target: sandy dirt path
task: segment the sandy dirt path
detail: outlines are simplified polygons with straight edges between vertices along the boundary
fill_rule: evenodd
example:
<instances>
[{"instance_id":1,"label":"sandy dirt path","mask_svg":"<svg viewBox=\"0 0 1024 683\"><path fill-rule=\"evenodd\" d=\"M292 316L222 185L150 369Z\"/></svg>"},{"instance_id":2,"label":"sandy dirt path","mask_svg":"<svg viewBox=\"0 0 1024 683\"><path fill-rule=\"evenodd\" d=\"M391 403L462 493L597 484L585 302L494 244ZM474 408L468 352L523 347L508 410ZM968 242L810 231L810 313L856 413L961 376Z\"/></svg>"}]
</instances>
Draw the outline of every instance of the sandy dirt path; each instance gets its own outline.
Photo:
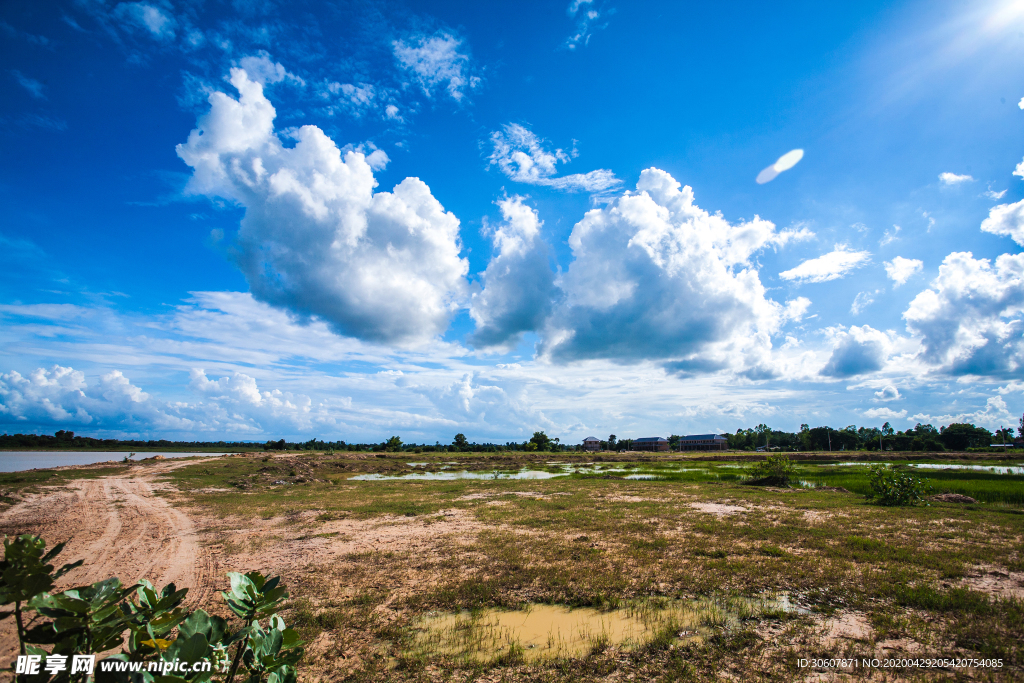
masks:
<instances>
[{"instance_id":1,"label":"sandy dirt path","mask_svg":"<svg viewBox=\"0 0 1024 683\"><path fill-rule=\"evenodd\" d=\"M211 553L200 544L195 526L189 516L155 493L157 475L188 463L163 463L153 466L134 468L130 474L89 480L76 480L61 488L35 495L0 514L0 534L13 535L25 533L41 534L50 547L60 542L69 542L54 565L85 559L85 565L70 572L58 582L58 589L85 584L116 576L129 585L145 577L159 589L168 583L190 588L184 604L194 608L208 603L212 598L215 567ZM0 662L15 654L16 642L10 619L0 623Z\"/></svg>"}]
</instances>

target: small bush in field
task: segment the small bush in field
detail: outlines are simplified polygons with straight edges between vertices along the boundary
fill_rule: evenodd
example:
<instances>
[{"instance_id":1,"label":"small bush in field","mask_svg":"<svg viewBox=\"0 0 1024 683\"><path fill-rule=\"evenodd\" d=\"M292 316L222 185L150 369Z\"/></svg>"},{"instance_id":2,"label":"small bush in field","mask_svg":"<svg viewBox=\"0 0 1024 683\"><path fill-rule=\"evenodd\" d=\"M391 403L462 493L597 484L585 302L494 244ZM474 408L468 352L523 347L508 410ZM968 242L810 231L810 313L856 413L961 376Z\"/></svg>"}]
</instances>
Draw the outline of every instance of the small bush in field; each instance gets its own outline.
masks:
<instances>
[{"instance_id":1,"label":"small bush in field","mask_svg":"<svg viewBox=\"0 0 1024 683\"><path fill-rule=\"evenodd\" d=\"M931 487L920 478L903 471L882 465L876 465L871 468L869 479L871 490L869 497L874 499L878 504L886 506L910 506L924 503L924 496L931 492Z\"/></svg>"},{"instance_id":2,"label":"small bush in field","mask_svg":"<svg viewBox=\"0 0 1024 683\"><path fill-rule=\"evenodd\" d=\"M782 486L788 486L791 480L795 475L795 468L787 455L777 454L779 455L768 455L765 460L755 464L748 472L753 480L747 483L756 484Z\"/></svg>"}]
</instances>

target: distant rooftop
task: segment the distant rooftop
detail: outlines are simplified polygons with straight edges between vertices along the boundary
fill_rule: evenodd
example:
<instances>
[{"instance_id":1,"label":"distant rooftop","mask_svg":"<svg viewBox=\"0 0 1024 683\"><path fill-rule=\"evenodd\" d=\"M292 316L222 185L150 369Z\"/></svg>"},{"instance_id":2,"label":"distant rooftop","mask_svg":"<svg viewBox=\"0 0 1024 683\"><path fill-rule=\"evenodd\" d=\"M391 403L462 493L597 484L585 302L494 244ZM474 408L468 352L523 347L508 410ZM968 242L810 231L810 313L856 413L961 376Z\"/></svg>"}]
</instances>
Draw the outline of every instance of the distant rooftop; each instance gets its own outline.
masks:
<instances>
[{"instance_id":1,"label":"distant rooftop","mask_svg":"<svg viewBox=\"0 0 1024 683\"><path fill-rule=\"evenodd\" d=\"M632 439L632 441L637 442L667 442L667 439L660 437L644 437L642 438Z\"/></svg>"}]
</instances>

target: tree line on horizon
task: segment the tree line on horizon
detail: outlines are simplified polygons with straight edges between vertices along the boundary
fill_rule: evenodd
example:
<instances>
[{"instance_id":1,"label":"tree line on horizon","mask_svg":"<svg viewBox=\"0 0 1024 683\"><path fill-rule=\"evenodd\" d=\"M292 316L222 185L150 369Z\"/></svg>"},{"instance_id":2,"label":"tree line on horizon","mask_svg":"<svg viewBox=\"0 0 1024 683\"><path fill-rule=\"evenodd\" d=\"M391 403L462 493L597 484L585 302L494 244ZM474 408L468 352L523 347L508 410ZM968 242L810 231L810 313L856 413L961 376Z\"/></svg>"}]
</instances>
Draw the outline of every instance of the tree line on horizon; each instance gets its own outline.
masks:
<instances>
[{"instance_id":1,"label":"tree line on horizon","mask_svg":"<svg viewBox=\"0 0 1024 683\"><path fill-rule=\"evenodd\" d=\"M762 423L753 428L739 429L733 434L726 434L729 448L733 450L827 451L963 451L973 448L987 448L992 444L1015 443L1013 429L1001 427L994 432L970 423L954 423L937 429L930 424L917 423L914 427L898 432L887 421L881 428L848 426L840 429L824 426L812 428L803 423L799 432L787 432L773 429ZM1024 416L1018 430L1024 438Z\"/></svg>"},{"instance_id":2,"label":"tree line on horizon","mask_svg":"<svg viewBox=\"0 0 1024 683\"><path fill-rule=\"evenodd\" d=\"M797 433L777 430L763 424L724 435L729 450L828 451L962 451L974 448L986 448L993 444L1015 444L1014 429L1001 427L993 432L970 423L955 423L936 429L933 425L920 423L903 431L897 431L887 421L881 428L848 426L843 428L801 426ZM114 449L213 449L241 451L260 449L267 451L342 451L387 453L476 452L577 452L583 450L582 444L563 443L559 437L550 437L542 430L522 442L482 443L470 442L464 434L457 433L450 444L404 443L399 436L372 443L352 443L342 440L326 441L316 438L304 441L270 440L264 443L253 442L98 439L76 435L72 431L59 430L54 435L18 434L0 434L0 449L39 449L62 450L109 448ZM601 441L601 451L633 451L631 438L621 439L613 434ZM678 450L681 436L673 434L667 438L671 450ZM1017 446L1024 446L1024 416L1018 427Z\"/></svg>"}]
</instances>

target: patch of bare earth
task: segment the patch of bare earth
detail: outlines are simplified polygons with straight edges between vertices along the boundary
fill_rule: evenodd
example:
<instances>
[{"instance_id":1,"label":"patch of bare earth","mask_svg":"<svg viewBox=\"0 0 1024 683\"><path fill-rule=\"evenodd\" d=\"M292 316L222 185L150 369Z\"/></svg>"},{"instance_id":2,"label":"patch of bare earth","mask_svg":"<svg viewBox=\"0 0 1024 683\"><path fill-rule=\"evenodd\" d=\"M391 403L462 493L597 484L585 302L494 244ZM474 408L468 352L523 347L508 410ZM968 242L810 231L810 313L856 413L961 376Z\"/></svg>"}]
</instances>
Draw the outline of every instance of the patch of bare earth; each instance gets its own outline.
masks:
<instances>
[{"instance_id":1,"label":"patch of bare earth","mask_svg":"<svg viewBox=\"0 0 1024 683\"><path fill-rule=\"evenodd\" d=\"M840 612L825 621L823 628L824 637L827 644L835 646L841 640L868 641L872 639L874 631L864 614L853 612Z\"/></svg>"},{"instance_id":2,"label":"patch of bare earth","mask_svg":"<svg viewBox=\"0 0 1024 683\"><path fill-rule=\"evenodd\" d=\"M963 586L970 589L986 593L992 596L1005 599L1012 598L1024 601L1024 572L1013 572L1004 568L987 565L978 565L963 580Z\"/></svg>"},{"instance_id":3,"label":"patch of bare earth","mask_svg":"<svg viewBox=\"0 0 1024 683\"><path fill-rule=\"evenodd\" d=\"M817 510L802 510L802 517L808 522L813 524L827 522L834 518L834 513Z\"/></svg>"},{"instance_id":4,"label":"patch of bare earth","mask_svg":"<svg viewBox=\"0 0 1024 683\"><path fill-rule=\"evenodd\" d=\"M209 529L210 535L216 538L215 553L229 555L237 571L259 570L283 575L307 568L332 564L345 556L376 552L407 553L427 550L440 543L471 541L484 526L462 509L450 509L431 515L412 517L384 516L366 520L344 519L318 520L316 510L289 517L279 517L266 520L248 520L237 526L238 520L226 520L227 526Z\"/></svg>"},{"instance_id":5,"label":"patch of bare earth","mask_svg":"<svg viewBox=\"0 0 1024 683\"><path fill-rule=\"evenodd\" d=\"M505 492L485 492L487 491L468 494L460 497L456 500L464 501L479 500L486 500L492 498L504 496L514 496L541 499L548 499L549 496L539 492L533 491Z\"/></svg>"},{"instance_id":6,"label":"patch of bare earth","mask_svg":"<svg viewBox=\"0 0 1024 683\"><path fill-rule=\"evenodd\" d=\"M721 503L715 503L705 502L703 503L690 503L689 507L699 511L720 516L730 515L743 512L747 512L749 508Z\"/></svg>"}]
</instances>

